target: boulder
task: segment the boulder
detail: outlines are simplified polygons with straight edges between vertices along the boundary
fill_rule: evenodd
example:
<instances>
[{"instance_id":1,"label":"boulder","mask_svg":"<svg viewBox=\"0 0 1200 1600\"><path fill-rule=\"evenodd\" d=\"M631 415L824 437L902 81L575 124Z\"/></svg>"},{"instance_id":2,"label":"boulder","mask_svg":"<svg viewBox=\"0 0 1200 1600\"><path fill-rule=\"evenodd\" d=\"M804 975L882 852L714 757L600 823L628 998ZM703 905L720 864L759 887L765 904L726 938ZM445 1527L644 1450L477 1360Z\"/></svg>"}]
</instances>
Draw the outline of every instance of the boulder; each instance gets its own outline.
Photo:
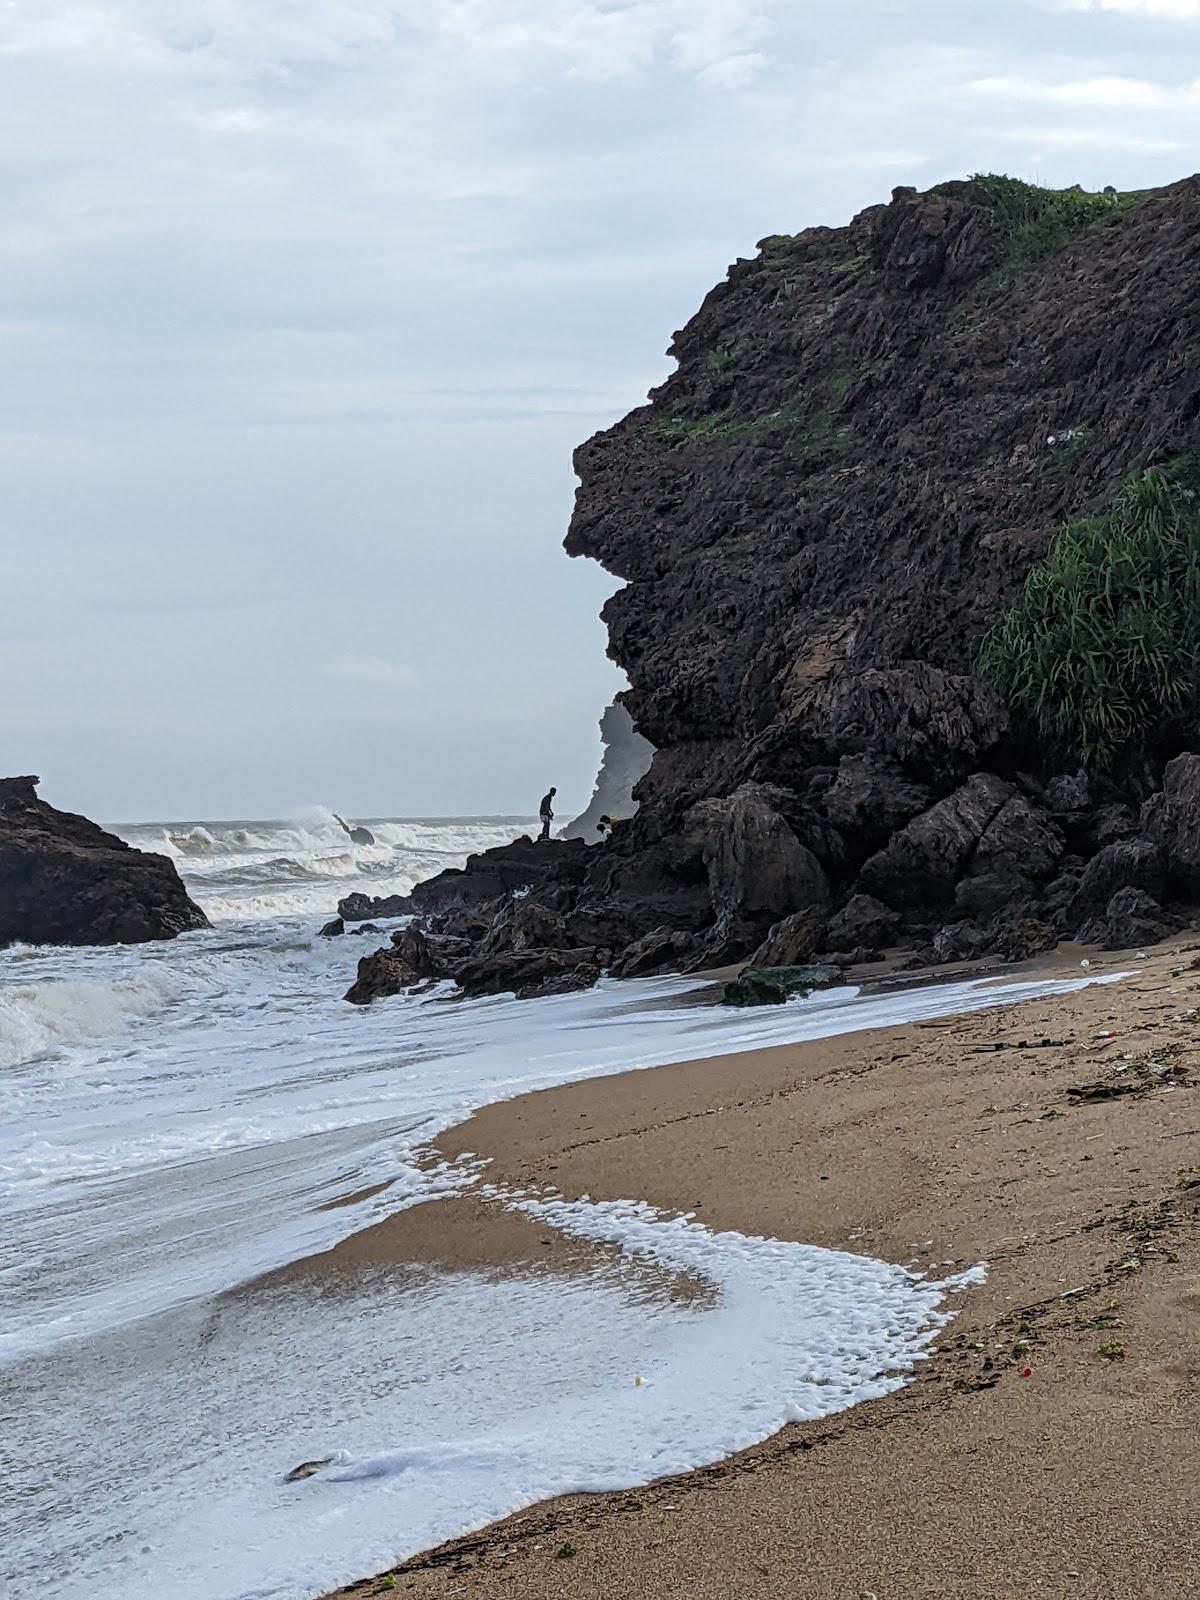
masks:
<instances>
[{"instance_id":1,"label":"boulder","mask_svg":"<svg viewBox=\"0 0 1200 1600\"><path fill-rule=\"evenodd\" d=\"M538 994L591 987L599 978L601 964L594 949L579 948L567 950L540 950L504 951L473 957L458 967L456 978L465 996L471 997L512 992L522 999Z\"/></svg>"},{"instance_id":2,"label":"boulder","mask_svg":"<svg viewBox=\"0 0 1200 1600\"><path fill-rule=\"evenodd\" d=\"M811 909L794 913L773 925L765 940L750 956L750 965L755 968L797 967L809 962L823 948L828 932L828 926L823 915Z\"/></svg>"},{"instance_id":3,"label":"boulder","mask_svg":"<svg viewBox=\"0 0 1200 1600\"><path fill-rule=\"evenodd\" d=\"M667 927L659 927L631 943L614 963L611 969L612 976L619 978L635 978L666 971L679 971L684 960L694 950L694 935Z\"/></svg>"},{"instance_id":4,"label":"boulder","mask_svg":"<svg viewBox=\"0 0 1200 1600\"><path fill-rule=\"evenodd\" d=\"M1015 794L1013 787L991 774L980 773L912 821L893 838L886 847L868 859L859 875L858 888L901 910L930 910L949 904L958 881L973 858L985 831Z\"/></svg>"},{"instance_id":5,"label":"boulder","mask_svg":"<svg viewBox=\"0 0 1200 1600\"><path fill-rule=\"evenodd\" d=\"M730 966L748 959L761 944L770 926L770 919L762 915L737 914L727 911L721 914L714 925L703 933L693 936L692 952L685 963L683 971L701 972Z\"/></svg>"},{"instance_id":6,"label":"boulder","mask_svg":"<svg viewBox=\"0 0 1200 1600\"><path fill-rule=\"evenodd\" d=\"M89 945L148 942L209 926L204 913L190 899L173 862L161 855L139 851L82 816L57 810L37 797L38 777L0 778L0 947L18 941L34 944Z\"/></svg>"},{"instance_id":7,"label":"boulder","mask_svg":"<svg viewBox=\"0 0 1200 1600\"><path fill-rule=\"evenodd\" d=\"M723 1004L735 1006L782 1004L794 997L805 997L815 989L832 987L842 980L843 972L830 963L792 967L778 967L769 969L745 968L738 978L725 984L722 996Z\"/></svg>"},{"instance_id":8,"label":"boulder","mask_svg":"<svg viewBox=\"0 0 1200 1600\"><path fill-rule=\"evenodd\" d=\"M1107 949L1132 949L1153 944L1178 931L1183 925L1183 919L1163 909L1156 900L1140 888L1127 886L1118 890L1110 899L1103 914L1083 926L1078 935L1080 942L1097 945Z\"/></svg>"},{"instance_id":9,"label":"boulder","mask_svg":"<svg viewBox=\"0 0 1200 1600\"><path fill-rule=\"evenodd\" d=\"M1112 843L1138 835L1139 829L1139 818L1133 807L1122 803L1110 803L1097 809L1088 820L1085 837L1090 854Z\"/></svg>"},{"instance_id":10,"label":"boulder","mask_svg":"<svg viewBox=\"0 0 1200 1600\"><path fill-rule=\"evenodd\" d=\"M1170 762L1164 772L1162 791L1145 802L1141 812L1141 827L1146 836L1161 846L1171 881L1184 896L1200 900L1200 755L1185 753Z\"/></svg>"},{"instance_id":11,"label":"boulder","mask_svg":"<svg viewBox=\"0 0 1200 1600\"><path fill-rule=\"evenodd\" d=\"M582 963L548 977L527 984L517 990L517 998L539 998L553 995L580 991L594 986L601 978L601 969L594 964Z\"/></svg>"},{"instance_id":12,"label":"boulder","mask_svg":"<svg viewBox=\"0 0 1200 1600\"><path fill-rule=\"evenodd\" d=\"M563 948L581 942L569 935L566 922L561 913L531 896L512 896L503 901L486 934L478 946L479 955L486 956L503 951L520 952L530 949L542 950Z\"/></svg>"},{"instance_id":13,"label":"boulder","mask_svg":"<svg viewBox=\"0 0 1200 1600\"><path fill-rule=\"evenodd\" d=\"M386 918L411 914L413 909L409 897L397 895L382 897L372 897L360 892L355 892L338 901L338 916L344 922L361 922L373 917Z\"/></svg>"},{"instance_id":14,"label":"boulder","mask_svg":"<svg viewBox=\"0 0 1200 1600\"><path fill-rule=\"evenodd\" d=\"M319 931L321 937L326 938L341 937L345 932L344 920L339 916L326 923Z\"/></svg>"},{"instance_id":15,"label":"boulder","mask_svg":"<svg viewBox=\"0 0 1200 1600\"><path fill-rule=\"evenodd\" d=\"M829 921L827 937L830 947L859 947L877 952L893 943L899 930L900 919L898 914L880 900L868 894L856 894Z\"/></svg>"},{"instance_id":16,"label":"boulder","mask_svg":"<svg viewBox=\"0 0 1200 1600\"><path fill-rule=\"evenodd\" d=\"M988 932L973 921L963 920L943 926L934 934L929 955L930 964L953 964L975 960L985 955L990 950L990 937Z\"/></svg>"},{"instance_id":17,"label":"boulder","mask_svg":"<svg viewBox=\"0 0 1200 1600\"><path fill-rule=\"evenodd\" d=\"M1054 814L1062 816L1071 816L1088 811L1092 802L1091 787L1086 773L1082 770L1074 774L1061 774L1051 779L1045 786L1044 798L1047 809Z\"/></svg>"},{"instance_id":18,"label":"boulder","mask_svg":"<svg viewBox=\"0 0 1200 1600\"><path fill-rule=\"evenodd\" d=\"M1137 838L1106 845L1087 863L1069 911L1076 924L1103 914L1114 894L1126 887L1139 889L1157 902L1165 891L1166 871L1163 853L1158 845L1146 839Z\"/></svg>"},{"instance_id":19,"label":"boulder","mask_svg":"<svg viewBox=\"0 0 1200 1600\"><path fill-rule=\"evenodd\" d=\"M985 828L976 845L966 874L955 887L955 908L968 918L989 917L1028 897L1035 886L1054 876L1066 846L1061 831L1043 810L1019 792L1009 798Z\"/></svg>"},{"instance_id":20,"label":"boulder","mask_svg":"<svg viewBox=\"0 0 1200 1600\"><path fill-rule=\"evenodd\" d=\"M764 914L777 918L807 907L827 905L830 887L818 859L801 843L778 809L774 792L765 785L747 783L725 798L699 802L688 814L689 830L700 846L707 871L712 906L716 913Z\"/></svg>"},{"instance_id":21,"label":"boulder","mask_svg":"<svg viewBox=\"0 0 1200 1600\"><path fill-rule=\"evenodd\" d=\"M338 913L347 921L418 914L437 915L461 911L470 912L515 890L535 890L558 886L579 886L587 868L588 846L581 840L552 840L535 842L525 835L509 844L469 856L464 869L450 869L415 885L410 895L373 898L356 892L339 902Z\"/></svg>"},{"instance_id":22,"label":"boulder","mask_svg":"<svg viewBox=\"0 0 1200 1600\"><path fill-rule=\"evenodd\" d=\"M460 964L472 955L475 947L470 940L426 932L415 924L410 924L392 935L392 947L403 962L420 979L438 979L453 978Z\"/></svg>"},{"instance_id":23,"label":"boulder","mask_svg":"<svg viewBox=\"0 0 1200 1600\"><path fill-rule=\"evenodd\" d=\"M833 783L825 792L823 799L826 816L856 852L859 860L880 847L899 829L929 807L933 797L928 788L908 780L897 763L865 754L850 754L842 757Z\"/></svg>"},{"instance_id":24,"label":"boulder","mask_svg":"<svg viewBox=\"0 0 1200 1600\"><path fill-rule=\"evenodd\" d=\"M990 952L1009 962L1024 961L1055 947L1059 941L1059 935L1053 923L1037 913L1031 906L1017 906L1010 908L995 919L989 931Z\"/></svg>"},{"instance_id":25,"label":"boulder","mask_svg":"<svg viewBox=\"0 0 1200 1600\"><path fill-rule=\"evenodd\" d=\"M351 1004L367 1005L378 999L392 996L409 988L420 981L421 975L414 971L395 949L381 949L361 958L358 964L356 981L343 997Z\"/></svg>"}]
</instances>

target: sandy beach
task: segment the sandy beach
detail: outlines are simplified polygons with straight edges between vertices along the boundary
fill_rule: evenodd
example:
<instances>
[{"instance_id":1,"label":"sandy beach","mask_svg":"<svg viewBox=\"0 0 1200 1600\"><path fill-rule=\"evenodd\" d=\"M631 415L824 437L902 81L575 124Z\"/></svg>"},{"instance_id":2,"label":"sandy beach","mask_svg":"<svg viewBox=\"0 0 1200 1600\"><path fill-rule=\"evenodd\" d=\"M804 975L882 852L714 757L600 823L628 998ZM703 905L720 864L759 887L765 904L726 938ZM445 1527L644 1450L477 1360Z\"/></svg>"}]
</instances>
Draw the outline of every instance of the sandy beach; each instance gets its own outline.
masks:
<instances>
[{"instance_id":1,"label":"sandy beach","mask_svg":"<svg viewBox=\"0 0 1200 1600\"><path fill-rule=\"evenodd\" d=\"M788 1427L766 1443L716 1466L624 1493L556 1499L339 1593L343 1595L490 1596L723 1600L727 1596L986 1599L1073 1596L1097 1600L1164 1600L1195 1593L1200 1349L1200 944L1184 938L1148 953L1093 957L1091 971L1132 971L1119 983L985 1013L585 1081L490 1107L440 1140L446 1157L473 1151L490 1159L489 1181L517 1190L557 1185L566 1197L638 1198L669 1211L693 1211L707 1226L839 1248L937 1273L987 1262L987 1282L969 1290L931 1360L902 1391L819 1422ZM587 1270L587 1251L481 1200L455 1200L410 1210L295 1270L323 1273L383 1260L542 1272ZM1079 976L1078 953L1064 957L1063 972Z\"/></svg>"}]
</instances>

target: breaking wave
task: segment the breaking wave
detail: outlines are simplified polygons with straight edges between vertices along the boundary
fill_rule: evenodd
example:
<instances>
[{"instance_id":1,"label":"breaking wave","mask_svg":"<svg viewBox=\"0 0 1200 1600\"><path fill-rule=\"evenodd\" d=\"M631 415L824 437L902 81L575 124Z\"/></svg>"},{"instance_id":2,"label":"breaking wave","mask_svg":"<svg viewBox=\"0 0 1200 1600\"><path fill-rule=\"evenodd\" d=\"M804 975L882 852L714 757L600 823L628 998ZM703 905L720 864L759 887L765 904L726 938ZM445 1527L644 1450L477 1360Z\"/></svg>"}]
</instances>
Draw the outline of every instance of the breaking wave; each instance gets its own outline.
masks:
<instances>
[{"instance_id":1,"label":"breaking wave","mask_svg":"<svg viewBox=\"0 0 1200 1600\"><path fill-rule=\"evenodd\" d=\"M468 854L507 842L535 826L523 817L437 819L353 818L350 825L368 829L373 843L354 843L333 811L311 808L290 819L157 823L116 829L134 847L167 855L175 861L192 895L213 922L261 922L284 918L333 917L340 898L357 891L374 896L408 895L415 883L453 865L460 865Z\"/></svg>"},{"instance_id":2,"label":"breaking wave","mask_svg":"<svg viewBox=\"0 0 1200 1600\"><path fill-rule=\"evenodd\" d=\"M37 1059L67 1046L126 1032L134 1022L163 1008L175 996L172 984L164 973L150 973L107 981L73 981L51 980L0 987L0 1068Z\"/></svg>"}]
</instances>

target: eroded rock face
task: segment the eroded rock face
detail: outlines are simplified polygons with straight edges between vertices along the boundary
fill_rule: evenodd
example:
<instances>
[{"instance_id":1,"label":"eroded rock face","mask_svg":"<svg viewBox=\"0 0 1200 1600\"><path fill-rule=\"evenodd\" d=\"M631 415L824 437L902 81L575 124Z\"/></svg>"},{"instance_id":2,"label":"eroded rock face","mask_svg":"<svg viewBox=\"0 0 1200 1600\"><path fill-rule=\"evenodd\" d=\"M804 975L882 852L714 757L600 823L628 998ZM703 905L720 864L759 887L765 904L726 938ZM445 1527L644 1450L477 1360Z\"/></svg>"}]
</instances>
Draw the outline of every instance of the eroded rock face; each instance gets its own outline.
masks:
<instances>
[{"instance_id":1,"label":"eroded rock face","mask_svg":"<svg viewBox=\"0 0 1200 1600\"><path fill-rule=\"evenodd\" d=\"M565 548L597 562L624 584L604 607L611 654L630 682L621 699L655 756L637 785L638 812L595 848L516 843L418 888L402 908L505 968L544 942L576 969L642 972L754 955L777 923L810 913L830 919L825 948L859 952L898 941L1017 958L1103 915L1121 890L1200 896L1200 755L1170 762L1165 789L1138 812L1176 746L1146 752L1145 771L1103 779L1064 771L1058 755L1033 747L977 673L979 638L1010 603L1063 522L1110 503L1127 473L1200 445L1200 297L1196 293L1196 178L1156 193L1042 261L1006 268L1004 224L971 182L899 192L846 225L765 239L754 259L739 261L672 342L677 369L641 408L576 451L580 486ZM1162 886L1090 859L1139 835L1162 851L1169 877ZM509 915L503 901L522 893L542 909ZM1068 454L1049 441L1082 429ZM368 901L342 914L381 915Z\"/></svg>"},{"instance_id":2,"label":"eroded rock face","mask_svg":"<svg viewBox=\"0 0 1200 1600\"><path fill-rule=\"evenodd\" d=\"M1078 923L1102 913L1116 892L1126 888L1138 889L1157 902L1163 897L1166 886L1165 855L1158 845L1148 839L1128 839L1105 845L1088 863L1082 875L1071 908L1072 915Z\"/></svg>"},{"instance_id":3,"label":"eroded rock face","mask_svg":"<svg viewBox=\"0 0 1200 1600\"><path fill-rule=\"evenodd\" d=\"M1142 827L1147 836L1162 847L1170 877L1182 891L1193 898L1200 898L1200 756L1189 752L1180 755L1166 766L1162 792L1146 802L1142 812Z\"/></svg>"},{"instance_id":4,"label":"eroded rock face","mask_svg":"<svg viewBox=\"0 0 1200 1600\"><path fill-rule=\"evenodd\" d=\"M829 922L828 939L830 948L878 951L895 942L900 926L899 914L879 900L869 894L855 894Z\"/></svg>"},{"instance_id":5,"label":"eroded rock face","mask_svg":"<svg viewBox=\"0 0 1200 1600\"><path fill-rule=\"evenodd\" d=\"M750 964L755 968L795 967L810 963L815 955L825 948L829 933L829 926L823 914L813 908L795 913L774 925L763 943L749 956ZM845 941L852 945L858 941Z\"/></svg>"},{"instance_id":6,"label":"eroded rock face","mask_svg":"<svg viewBox=\"0 0 1200 1600\"><path fill-rule=\"evenodd\" d=\"M935 909L950 902L960 877L964 876L989 826L998 818L1015 793L1011 785L991 774L978 774L959 789L908 824L884 848L865 863L858 880L861 887L897 910Z\"/></svg>"},{"instance_id":7,"label":"eroded rock face","mask_svg":"<svg viewBox=\"0 0 1200 1600\"><path fill-rule=\"evenodd\" d=\"M1178 931L1184 924L1184 918L1167 911L1151 896L1140 888L1126 886L1114 893L1101 916L1084 925L1078 934L1081 942L1099 945L1107 949L1132 949L1153 944Z\"/></svg>"},{"instance_id":8,"label":"eroded rock face","mask_svg":"<svg viewBox=\"0 0 1200 1600\"><path fill-rule=\"evenodd\" d=\"M762 785L746 784L727 797L698 803L688 815L687 826L698 842L707 869L710 896L715 913L774 917L828 903L829 886L826 874L814 854L801 843L778 809L772 791Z\"/></svg>"},{"instance_id":9,"label":"eroded rock face","mask_svg":"<svg viewBox=\"0 0 1200 1600\"><path fill-rule=\"evenodd\" d=\"M0 779L0 946L16 942L74 945L136 943L172 938L185 931L209 926L203 913L189 898L173 862L164 856L138 851L82 816L59 811L38 798L36 776Z\"/></svg>"}]
</instances>

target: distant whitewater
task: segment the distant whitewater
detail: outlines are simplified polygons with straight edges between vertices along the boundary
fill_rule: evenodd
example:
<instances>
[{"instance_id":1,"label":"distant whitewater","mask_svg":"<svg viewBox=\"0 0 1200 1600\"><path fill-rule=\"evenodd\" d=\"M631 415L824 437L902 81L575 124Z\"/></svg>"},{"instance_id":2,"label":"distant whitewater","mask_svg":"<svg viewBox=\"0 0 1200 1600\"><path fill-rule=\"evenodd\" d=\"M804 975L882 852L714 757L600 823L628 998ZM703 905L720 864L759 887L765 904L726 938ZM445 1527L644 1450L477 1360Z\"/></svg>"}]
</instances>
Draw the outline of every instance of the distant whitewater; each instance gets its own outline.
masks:
<instances>
[{"instance_id":1,"label":"distant whitewater","mask_svg":"<svg viewBox=\"0 0 1200 1600\"><path fill-rule=\"evenodd\" d=\"M340 999L371 939L321 939L318 929L350 890L389 894L529 829L528 818L362 819L376 842L355 846L330 811L285 820L147 824L117 830L133 845L169 853L214 925L150 946L0 949L0 1429L7 1461L0 1485L0 1593L21 1600L61 1591L109 1600L301 1600L556 1492L625 1486L720 1458L798 1418L824 1415L902 1384L945 1320L947 1284L856 1255L724 1232L651 1211L635 1196L610 1204L488 1189L479 1162L443 1163L430 1143L485 1104L588 1077L1002 1004L1077 983L977 983L865 997L850 987L754 1012L712 1004L700 979L662 977L528 1002L504 996L447 1004L445 989L357 1009ZM567 1235L617 1246L618 1262L568 1280L396 1269L316 1287L304 1278L268 1289L257 1280L401 1209L469 1190ZM711 1291L685 1303L661 1298L660 1273L689 1272ZM297 1461L329 1458L329 1467L301 1485L283 1482Z\"/></svg>"},{"instance_id":2,"label":"distant whitewater","mask_svg":"<svg viewBox=\"0 0 1200 1600\"><path fill-rule=\"evenodd\" d=\"M193 897L214 923L253 921L302 916L333 916L338 900L355 891L378 896L409 893L415 883L464 862L466 855L509 842L520 834L537 830L533 818L517 816L467 818L346 818L352 826L365 827L376 840L371 846L354 844L333 812L315 806L289 819L173 822L113 826L113 831L137 848L172 856Z\"/></svg>"}]
</instances>

